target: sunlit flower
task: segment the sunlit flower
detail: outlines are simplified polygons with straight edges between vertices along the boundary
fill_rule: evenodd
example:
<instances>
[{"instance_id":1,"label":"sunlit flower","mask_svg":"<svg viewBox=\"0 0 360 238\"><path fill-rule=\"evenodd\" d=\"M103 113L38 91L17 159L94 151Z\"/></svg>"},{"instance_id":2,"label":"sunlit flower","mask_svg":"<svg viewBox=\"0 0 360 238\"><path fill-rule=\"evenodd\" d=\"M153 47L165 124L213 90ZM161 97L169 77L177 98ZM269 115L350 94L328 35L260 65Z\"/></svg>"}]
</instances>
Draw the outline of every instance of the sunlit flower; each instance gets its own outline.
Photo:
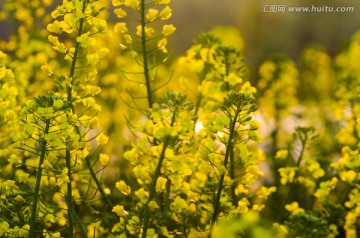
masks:
<instances>
[{"instance_id":1,"label":"sunlit flower","mask_svg":"<svg viewBox=\"0 0 360 238\"><path fill-rule=\"evenodd\" d=\"M129 214L124 208L123 206L117 205L112 209L112 212L116 213L117 215L121 217L126 216Z\"/></svg>"},{"instance_id":2,"label":"sunlit flower","mask_svg":"<svg viewBox=\"0 0 360 238\"><path fill-rule=\"evenodd\" d=\"M116 187L119 191L125 195L130 195L131 191L131 190L130 186L127 185L125 181L121 180L117 182L116 183Z\"/></svg>"}]
</instances>

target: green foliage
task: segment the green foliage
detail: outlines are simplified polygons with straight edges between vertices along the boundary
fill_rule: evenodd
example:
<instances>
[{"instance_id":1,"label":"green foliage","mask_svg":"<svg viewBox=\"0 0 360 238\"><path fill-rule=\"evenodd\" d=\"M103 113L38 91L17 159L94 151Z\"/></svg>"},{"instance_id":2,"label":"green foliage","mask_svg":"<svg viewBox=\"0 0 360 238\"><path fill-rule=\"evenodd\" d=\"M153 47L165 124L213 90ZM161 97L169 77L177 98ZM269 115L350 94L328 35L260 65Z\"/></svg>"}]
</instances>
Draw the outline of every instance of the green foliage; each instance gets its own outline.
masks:
<instances>
[{"instance_id":1,"label":"green foliage","mask_svg":"<svg viewBox=\"0 0 360 238\"><path fill-rule=\"evenodd\" d=\"M172 17L171 0L112 0L65 0L57 5L50 0L19 1L6 0L1 16L12 22L16 29L9 39L0 43L0 237L279 237L356 237L359 229L359 171L359 90L358 59L359 37L356 33L345 49L332 59L323 49L306 48L301 55L300 65L286 58L266 60L259 68L259 78L256 89L250 81L241 49L235 48L243 40L237 38L240 34L229 28L217 28L209 33L202 33L184 55L169 63L168 38L177 28L166 22Z\"/></svg>"},{"instance_id":2,"label":"green foliage","mask_svg":"<svg viewBox=\"0 0 360 238\"><path fill-rule=\"evenodd\" d=\"M306 213L298 213L290 216L289 220L285 224L288 226L289 230L289 237L297 237L308 238L315 237L324 238L328 237L328 226L327 221L320 217L320 218L312 214Z\"/></svg>"}]
</instances>

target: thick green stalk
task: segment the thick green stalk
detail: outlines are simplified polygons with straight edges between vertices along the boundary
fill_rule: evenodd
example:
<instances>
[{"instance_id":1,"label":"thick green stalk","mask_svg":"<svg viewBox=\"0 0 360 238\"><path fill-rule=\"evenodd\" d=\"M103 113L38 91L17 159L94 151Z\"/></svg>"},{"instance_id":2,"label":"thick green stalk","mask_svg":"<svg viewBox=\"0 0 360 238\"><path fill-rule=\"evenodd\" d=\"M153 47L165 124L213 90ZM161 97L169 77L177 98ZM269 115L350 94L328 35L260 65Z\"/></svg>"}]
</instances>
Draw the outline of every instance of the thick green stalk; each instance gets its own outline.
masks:
<instances>
[{"instance_id":1,"label":"thick green stalk","mask_svg":"<svg viewBox=\"0 0 360 238\"><path fill-rule=\"evenodd\" d=\"M140 7L140 13L141 17L140 22L142 30L141 31L141 44L143 56L143 71L145 79L146 88L147 92L147 97L149 109L153 107L152 91L151 86L150 70L149 67L148 55L147 42L145 29L147 22L146 24L145 9L145 0L141 0Z\"/></svg>"},{"instance_id":2,"label":"thick green stalk","mask_svg":"<svg viewBox=\"0 0 360 238\"><path fill-rule=\"evenodd\" d=\"M114 207L112 203L106 194L99 180L96 176L96 174L92 167L90 163L90 158L88 155L85 159L88 168L92 178L95 182L103 198L110 207ZM78 58L78 54L80 49L80 43L76 42L74 53L69 76L71 78L75 75L75 71ZM85 20L83 17L80 21L79 26L78 35L79 37L82 33L83 29L83 25ZM67 96L68 96L67 100L70 101L72 100L72 88L69 86L67 86ZM88 0L84 0L82 8L82 11L84 14ZM80 129L76 126L76 130L80 135ZM75 114L75 110L73 106L71 106L73 114L74 112ZM68 167L69 171L71 170Z\"/></svg>"},{"instance_id":3,"label":"thick green stalk","mask_svg":"<svg viewBox=\"0 0 360 238\"><path fill-rule=\"evenodd\" d=\"M235 192L237 185L235 182L235 156L233 148L230 153L230 163L229 174L232 181L231 189L231 193L232 203L235 207L236 206L238 201L237 200Z\"/></svg>"},{"instance_id":4,"label":"thick green stalk","mask_svg":"<svg viewBox=\"0 0 360 238\"><path fill-rule=\"evenodd\" d=\"M145 208L144 220L143 225L143 229L142 238L146 238L147 236L147 232L149 224L150 214L149 208L147 206L152 200L156 195L156 183L161 173L161 170L163 162L165 158L165 154L171 138L167 136L165 139L163 147L160 156L157 166L155 170L154 179L153 177L152 183L150 187L149 193L149 197ZM175 109L173 113L171 122L170 127L173 127L176 117L177 109Z\"/></svg>"},{"instance_id":5,"label":"thick green stalk","mask_svg":"<svg viewBox=\"0 0 360 238\"><path fill-rule=\"evenodd\" d=\"M235 180L235 160L233 147L232 146L230 153L230 163L229 174L232 181L232 184L230 189L231 191L232 203L235 207L237 204L235 192L236 187ZM230 72L230 65L229 58L229 54L226 50L225 55L225 76L229 76ZM226 91L229 91L230 89L230 84L227 82L225 82L226 86Z\"/></svg>"},{"instance_id":6,"label":"thick green stalk","mask_svg":"<svg viewBox=\"0 0 360 238\"><path fill-rule=\"evenodd\" d=\"M74 230L73 213L75 213L73 205L72 186L72 172L71 159L70 150L66 148L66 167L68 170L68 175L69 181L67 184L67 191L66 198L68 213L68 228L69 232L68 236L69 238L73 238L74 236ZM80 43L76 42L74 53L69 76L72 81L75 74L75 72L80 46ZM71 102L72 102L72 87L68 85L67 86L67 101L71 103L71 106L73 113L75 110ZM78 32L78 36L82 35L84 20L86 19L82 18L80 20ZM84 13L86 8L87 2L87 0L83 0L82 13Z\"/></svg>"},{"instance_id":7,"label":"thick green stalk","mask_svg":"<svg viewBox=\"0 0 360 238\"><path fill-rule=\"evenodd\" d=\"M220 208L220 201L223 188L224 179L227 172L223 172L220 177L216 195L214 203L214 210L212 216L210 227L209 236L207 237L211 238L212 236L214 227L217 220ZM228 142L227 141L225 156L223 164L224 167L227 168L231 155L233 148L233 138L235 134L235 128L240 108L237 108L236 112L235 113L233 121L230 124L230 132Z\"/></svg>"},{"instance_id":8,"label":"thick green stalk","mask_svg":"<svg viewBox=\"0 0 360 238\"><path fill-rule=\"evenodd\" d=\"M42 167L41 167L45 159L46 153L47 142L43 137L41 140L41 149L40 160L39 162L37 171L36 176L35 188L33 196L32 207L31 212L30 225L29 238L35 238L36 236L36 224L38 208L38 203L40 196L40 187L42 175ZM45 122L45 128L44 135L48 134L50 126L50 121L48 118Z\"/></svg>"}]
</instances>

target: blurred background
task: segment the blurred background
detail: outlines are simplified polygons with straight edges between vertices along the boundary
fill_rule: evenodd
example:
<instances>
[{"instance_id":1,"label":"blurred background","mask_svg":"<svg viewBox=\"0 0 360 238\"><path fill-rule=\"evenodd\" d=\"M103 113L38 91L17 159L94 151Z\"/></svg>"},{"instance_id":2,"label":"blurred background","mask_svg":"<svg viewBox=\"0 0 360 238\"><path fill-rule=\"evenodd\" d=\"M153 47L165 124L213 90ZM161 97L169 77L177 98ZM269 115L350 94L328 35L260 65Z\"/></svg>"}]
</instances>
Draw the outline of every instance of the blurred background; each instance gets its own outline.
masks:
<instances>
[{"instance_id":1,"label":"blurred background","mask_svg":"<svg viewBox=\"0 0 360 238\"><path fill-rule=\"evenodd\" d=\"M172 20L177 28L176 33L170 41L176 54L182 53L191 45L192 39L196 38L198 34L209 30L215 26L221 25L226 26L233 26L239 29L245 42L245 59L248 65L252 68L256 68L265 59L274 56L286 56L291 58L296 61L300 52L304 47L315 44L321 46L327 50L330 55L334 55L345 45L349 39L360 27L360 0L220 0L172 0L173 12L173 16ZM339 6L344 7L354 7L354 12L338 13L331 13L327 12L317 13L307 13L281 12L271 13L261 12L264 5L307 6L315 5L321 7L326 6L335 7Z\"/></svg>"},{"instance_id":2,"label":"blurred background","mask_svg":"<svg viewBox=\"0 0 360 238\"><path fill-rule=\"evenodd\" d=\"M257 67L264 59L274 56L286 56L291 58L296 61L297 57L303 48L311 44L316 44L322 46L328 51L330 55L334 55L346 44L348 40L360 27L360 0L220 0L172 0L173 17L170 21L178 28L174 36L172 36L169 43L173 53L173 59L177 56L184 53L190 46L192 42L200 33L208 31L216 26L231 26L236 28L240 31L245 43L244 51L246 62L255 72ZM349 6L354 7L354 12L338 13L330 13L326 12L318 13L311 13L277 12L273 13L265 12L261 12L264 6L268 7L271 5L285 5L286 7L299 6L327 6L334 7L338 6L345 7ZM13 27L5 22L0 22L0 38L5 39L13 33ZM0 9L4 1L0 0ZM59 0L55 0L54 5Z\"/></svg>"}]
</instances>

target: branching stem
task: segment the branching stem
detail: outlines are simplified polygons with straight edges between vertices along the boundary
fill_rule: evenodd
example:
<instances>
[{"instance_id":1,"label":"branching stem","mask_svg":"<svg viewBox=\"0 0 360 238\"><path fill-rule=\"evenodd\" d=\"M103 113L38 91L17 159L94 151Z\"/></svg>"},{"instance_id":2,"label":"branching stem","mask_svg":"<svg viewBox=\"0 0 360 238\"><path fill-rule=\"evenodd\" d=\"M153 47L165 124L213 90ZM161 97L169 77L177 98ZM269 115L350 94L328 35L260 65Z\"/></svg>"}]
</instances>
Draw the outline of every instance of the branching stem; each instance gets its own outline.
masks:
<instances>
[{"instance_id":1,"label":"branching stem","mask_svg":"<svg viewBox=\"0 0 360 238\"><path fill-rule=\"evenodd\" d=\"M148 224L149 226L150 212L148 206L148 205L156 195L156 183L158 178L160 177L162 165L165 158L166 150L170 142L171 138L170 136L166 136L165 139L164 143L160 156L157 166L155 170L154 176L149 192L149 197L145 208L145 212L143 225L143 229L142 238L146 238L147 236ZM176 119L177 109L178 108L175 108L172 117L170 127L173 127Z\"/></svg>"},{"instance_id":2,"label":"branching stem","mask_svg":"<svg viewBox=\"0 0 360 238\"><path fill-rule=\"evenodd\" d=\"M223 172L220 177L218 186L214 203L214 210L212 216L210 227L209 236L207 237L211 238L213 234L213 230L218 217L219 212L220 208L220 202L221 196L223 189L223 185L226 173L227 172ZM235 135L236 121L237 123L238 116L240 112L240 108L238 107L235 112L234 118L233 119L230 123L230 129L228 141L226 147L226 151L223 165L225 169L226 168L227 168L231 155L233 148L233 139Z\"/></svg>"},{"instance_id":3,"label":"branching stem","mask_svg":"<svg viewBox=\"0 0 360 238\"><path fill-rule=\"evenodd\" d=\"M41 140L41 150L40 159L36 175L35 190L34 190L32 206L31 212L30 225L29 238L35 238L36 236L36 224L38 207L38 203L40 195L40 187L42 175L42 167L41 167L45 159L46 153L47 142L43 137ZM44 135L46 135L49 133L50 123L50 119L45 120L45 126Z\"/></svg>"}]
</instances>

